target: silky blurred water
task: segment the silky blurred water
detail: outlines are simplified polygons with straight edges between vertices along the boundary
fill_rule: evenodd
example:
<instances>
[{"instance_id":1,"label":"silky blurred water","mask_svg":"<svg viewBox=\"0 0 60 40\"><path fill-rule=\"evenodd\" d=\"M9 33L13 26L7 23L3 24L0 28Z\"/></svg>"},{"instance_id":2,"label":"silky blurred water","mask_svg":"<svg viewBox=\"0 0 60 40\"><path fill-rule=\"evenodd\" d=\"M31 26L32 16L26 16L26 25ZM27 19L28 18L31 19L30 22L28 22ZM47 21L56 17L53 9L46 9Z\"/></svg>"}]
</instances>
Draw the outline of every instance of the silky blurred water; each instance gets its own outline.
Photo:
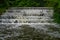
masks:
<instances>
[{"instance_id":1,"label":"silky blurred water","mask_svg":"<svg viewBox=\"0 0 60 40\"><path fill-rule=\"evenodd\" d=\"M44 34L47 34L56 38L60 38L60 25L56 23L53 22L54 19L52 18L53 16L53 10L51 9L52 10L46 9L22 9L24 10L20 9L16 10L18 9L9 9L11 10L7 10L4 14L0 16L0 39L2 40L6 40L7 38L16 37L20 35L21 35L21 33L22 29L25 29L20 26L25 25L29 25L29 27L34 28L35 28L35 30L41 31L43 35ZM25 33L23 32L22 32L23 35ZM11 40L12 40L12 39L11 38ZM18 39L17 38L17 40L18 40Z\"/></svg>"}]
</instances>

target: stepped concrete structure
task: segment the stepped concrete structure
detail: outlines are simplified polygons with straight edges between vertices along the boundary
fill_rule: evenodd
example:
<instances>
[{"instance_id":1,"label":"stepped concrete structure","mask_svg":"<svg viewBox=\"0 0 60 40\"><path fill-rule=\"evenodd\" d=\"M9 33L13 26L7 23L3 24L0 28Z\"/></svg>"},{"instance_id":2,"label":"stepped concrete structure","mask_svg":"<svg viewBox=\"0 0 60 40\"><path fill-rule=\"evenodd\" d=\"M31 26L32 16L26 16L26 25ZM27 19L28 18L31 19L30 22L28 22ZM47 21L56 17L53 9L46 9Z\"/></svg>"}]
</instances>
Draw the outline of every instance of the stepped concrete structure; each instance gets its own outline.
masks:
<instances>
[{"instance_id":1,"label":"stepped concrete structure","mask_svg":"<svg viewBox=\"0 0 60 40\"><path fill-rule=\"evenodd\" d=\"M53 13L54 11L52 7L12 7L8 9L7 9L5 13L4 14L0 16L0 31L2 32L6 30L7 30L9 31L8 34L3 34L5 33L0 34L0 39L5 40L6 38L15 37L20 35L20 28L21 30L20 26L23 25L30 25L28 26L32 27L36 29L43 30L42 32L46 33L51 36L58 38L60 38L60 34L59 31L53 31L53 33L50 29L49 31L49 27L58 28L59 29L60 28L59 25L58 25L52 21L54 20L53 17ZM9 30L12 30L13 33L10 32ZM12 34L10 36L9 32L10 33ZM22 39L21 38L21 40L22 40Z\"/></svg>"},{"instance_id":2,"label":"stepped concrete structure","mask_svg":"<svg viewBox=\"0 0 60 40\"><path fill-rule=\"evenodd\" d=\"M15 22L18 23L49 23L53 21L52 16L53 18L53 8L41 7L34 7L30 8L32 7L26 7L22 8L18 7L20 8L14 7L11 8L7 10L6 11L1 17L2 19L0 19L1 20L2 20L2 23L10 23L8 22L15 23Z\"/></svg>"}]
</instances>

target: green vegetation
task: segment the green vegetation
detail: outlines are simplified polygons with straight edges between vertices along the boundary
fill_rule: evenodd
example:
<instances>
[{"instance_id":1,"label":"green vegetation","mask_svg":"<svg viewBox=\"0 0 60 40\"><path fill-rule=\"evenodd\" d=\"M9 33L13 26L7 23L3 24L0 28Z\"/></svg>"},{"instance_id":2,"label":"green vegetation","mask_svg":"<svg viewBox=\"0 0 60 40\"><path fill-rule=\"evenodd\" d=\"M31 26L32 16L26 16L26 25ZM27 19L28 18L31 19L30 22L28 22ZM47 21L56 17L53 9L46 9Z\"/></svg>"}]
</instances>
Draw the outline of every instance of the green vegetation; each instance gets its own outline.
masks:
<instances>
[{"instance_id":1,"label":"green vegetation","mask_svg":"<svg viewBox=\"0 0 60 40\"><path fill-rule=\"evenodd\" d=\"M45 0L46 3L45 4L46 7L53 7L54 9L54 14L53 19L54 17L54 22L59 23L60 25L60 0Z\"/></svg>"},{"instance_id":2,"label":"green vegetation","mask_svg":"<svg viewBox=\"0 0 60 40\"><path fill-rule=\"evenodd\" d=\"M54 21L54 22L59 23L60 23L60 10L59 12L60 8L60 0L0 0L0 16L2 13L3 12L7 9L5 8L14 7L53 7L54 9L54 16L53 16L55 20Z\"/></svg>"}]
</instances>

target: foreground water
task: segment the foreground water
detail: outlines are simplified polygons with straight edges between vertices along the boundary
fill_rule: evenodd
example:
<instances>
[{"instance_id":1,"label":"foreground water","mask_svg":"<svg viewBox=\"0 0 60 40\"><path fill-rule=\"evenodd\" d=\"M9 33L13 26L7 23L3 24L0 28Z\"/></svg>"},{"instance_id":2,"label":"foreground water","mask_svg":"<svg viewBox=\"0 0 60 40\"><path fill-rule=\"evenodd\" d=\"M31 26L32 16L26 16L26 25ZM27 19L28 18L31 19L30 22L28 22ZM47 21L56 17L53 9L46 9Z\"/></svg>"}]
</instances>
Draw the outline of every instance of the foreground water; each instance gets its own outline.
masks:
<instances>
[{"instance_id":1,"label":"foreground water","mask_svg":"<svg viewBox=\"0 0 60 40\"><path fill-rule=\"evenodd\" d=\"M48 10L50 9L40 9L42 8L38 9L32 9L34 8L30 9L32 8L28 9L27 8L23 9L18 9L16 8L14 9L15 8L7 10L4 14L0 16L0 40L59 40L60 38L60 25L56 23L53 23L53 20L55 19L52 18L53 14L53 10L52 9ZM47 13L47 11L48 11L48 12Z\"/></svg>"}]
</instances>

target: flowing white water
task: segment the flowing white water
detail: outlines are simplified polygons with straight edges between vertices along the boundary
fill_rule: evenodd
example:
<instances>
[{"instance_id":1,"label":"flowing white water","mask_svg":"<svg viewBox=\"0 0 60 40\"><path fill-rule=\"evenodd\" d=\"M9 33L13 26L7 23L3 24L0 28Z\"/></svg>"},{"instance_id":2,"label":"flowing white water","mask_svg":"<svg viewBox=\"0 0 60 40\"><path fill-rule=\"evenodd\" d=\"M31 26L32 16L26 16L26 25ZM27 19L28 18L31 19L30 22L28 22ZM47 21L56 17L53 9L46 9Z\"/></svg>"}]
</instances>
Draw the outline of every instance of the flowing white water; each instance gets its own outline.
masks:
<instances>
[{"instance_id":1,"label":"flowing white water","mask_svg":"<svg viewBox=\"0 0 60 40\"><path fill-rule=\"evenodd\" d=\"M45 33L48 32L46 33L52 36L60 38L60 34L59 31L53 31L53 32L47 28L52 27L60 28L59 25L58 25L55 23L53 23L53 17L52 19L53 14L53 10L52 9L48 10L50 9L35 9L31 8L33 9L13 9L7 10L2 16L1 14L0 21L0 32L1 30L0 34L1 32L0 37L1 39L4 40L4 38L6 38L14 36L19 36L20 35L18 29L22 29L18 26L25 25L31 25L29 26L33 27L37 29L44 30ZM5 31L4 30L10 30L11 31L11 35L10 32L6 33L8 34L1 33Z\"/></svg>"}]
</instances>

